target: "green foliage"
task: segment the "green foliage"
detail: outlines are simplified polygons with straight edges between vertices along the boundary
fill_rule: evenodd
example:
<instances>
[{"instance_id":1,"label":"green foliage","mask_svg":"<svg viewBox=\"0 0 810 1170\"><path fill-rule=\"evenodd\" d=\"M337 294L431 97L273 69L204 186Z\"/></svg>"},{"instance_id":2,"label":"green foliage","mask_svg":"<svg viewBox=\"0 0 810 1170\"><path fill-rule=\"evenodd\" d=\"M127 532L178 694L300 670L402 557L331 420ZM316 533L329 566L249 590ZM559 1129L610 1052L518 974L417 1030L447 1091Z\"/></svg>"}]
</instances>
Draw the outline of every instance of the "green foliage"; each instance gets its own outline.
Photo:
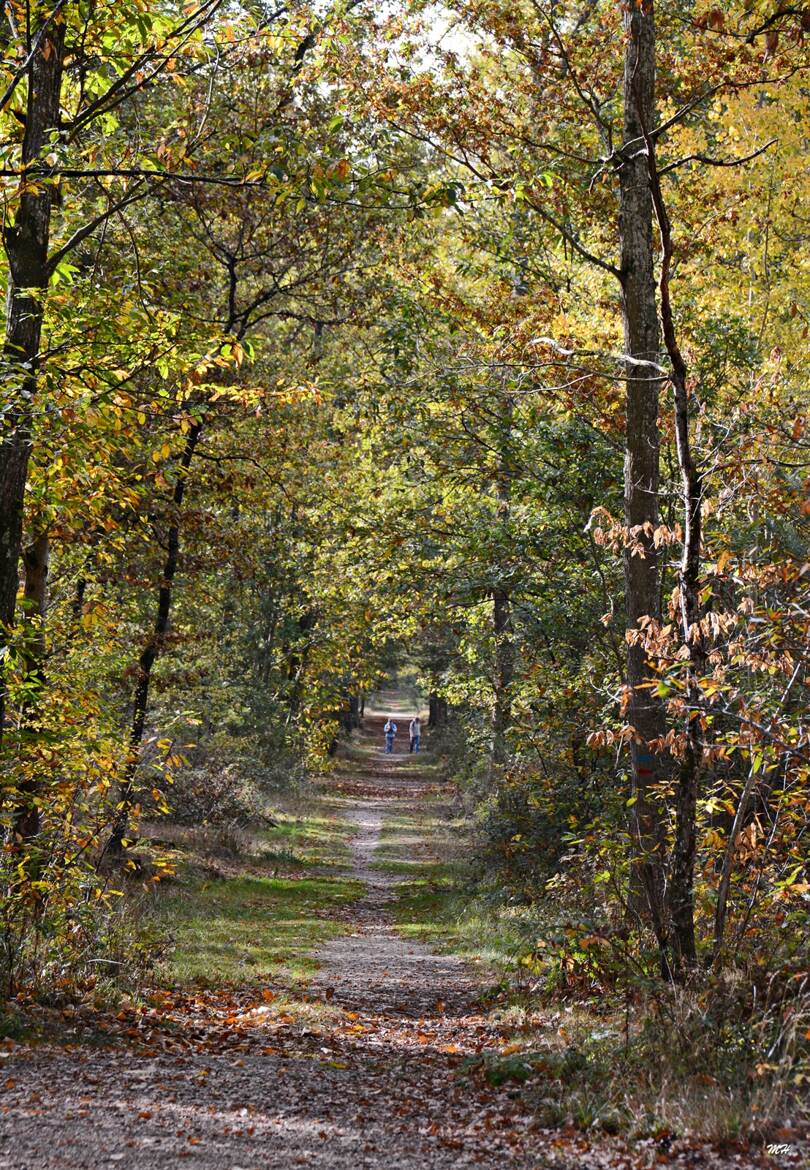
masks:
<instances>
[{"instance_id":1,"label":"green foliage","mask_svg":"<svg viewBox=\"0 0 810 1170\"><path fill-rule=\"evenodd\" d=\"M771 1085L805 1058L786 1018L803 1019L808 883L808 608L805 390L810 301L807 262L806 14L754 2L701 13L676 5L659 14L657 164L674 237L673 324L686 365L687 430L699 473L703 527L693 629L683 623L684 514L667 365L662 366L660 524L649 535L661 561L661 613L626 631L622 558L637 537L620 518L627 425L618 254L625 33L612 6L451 2L460 47L435 44L419 3L372 22L339 4L266 12L263 7L132 3L65 7L57 22L67 39L59 118L20 175L31 71L24 68L0 112L9 289L16 222L32 199L48 204L51 267L30 309L42 339L27 367L9 350L0 369L2 441L27 433L22 548L48 547L48 586L25 559L15 628L3 631L2 979L6 992L59 994L107 969L143 970L146 960L120 909L137 885L109 865L110 832L167 816L213 843L261 824L274 795L305 790L309 772L329 772L338 740L355 725L363 695L406 658L439 724L434 742L476 828L461 894L454 866L409 872L399 891L399 927L490 957L538 995L642 996L648 1031L626 1041L627 1070L662 1043L683 1063L714 1035L717 1082L741 1085L750 1072L739 1043L780 1054ZM182 917L175 972L196 979L209 961L223 979L301 959L335 925L318 917L357 892L343 880L261 875L168 892L166 913ZM698 729L693 908L698 954L692 1000L649 991L668 945L638 891L626 670L627 641L642 647L664 707L661 780L650 796L669 888L676 869L677 791ZM492 1077L546 1076L581 1087L580 1120L605 1118L594 1095L608 1042L579 1046L586 1064L516 1053ZM319 845L284 822L267 832L267 865L316 864ZM150 883L168 863L130 850L128 873ZM24 34L8 25L8 62L26 60ZM252 939L281 913L285 928L276 942ZM379 861L402 869L394 849Z\"/></svg>"}]
</instances>

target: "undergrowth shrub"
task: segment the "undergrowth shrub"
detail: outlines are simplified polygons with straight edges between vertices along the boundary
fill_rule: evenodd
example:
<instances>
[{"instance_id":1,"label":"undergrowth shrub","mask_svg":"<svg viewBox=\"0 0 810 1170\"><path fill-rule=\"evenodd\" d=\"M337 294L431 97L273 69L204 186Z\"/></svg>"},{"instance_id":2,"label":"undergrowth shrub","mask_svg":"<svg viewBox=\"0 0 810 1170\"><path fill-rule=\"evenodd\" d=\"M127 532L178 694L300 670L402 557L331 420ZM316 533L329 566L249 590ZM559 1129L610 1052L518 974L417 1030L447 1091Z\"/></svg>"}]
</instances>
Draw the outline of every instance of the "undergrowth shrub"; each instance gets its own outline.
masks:
<instances>
[{"instance_id":1,"label":"undergrowth shrub","mask_svg":"<svg viewBox=\"0 0 810 1170\"><path fill-rule=\"evenodd\" d=\"M458 932L477 952L494 959L507 975L506 999L535 1020L518 1052L486 1055L476 1071L492 1083L524 1083L543 1125L571 1124L643 1135L690 1134L721 1139L756 1133L763 1137L787 1118L810 1120L807 1089L810 1084L810 969L807 962L808 907L805 893L772 879L763 865L739 901L719 960L711 947L714 905L710 849L701 854L696 909L701 964L682 985L662 981L659 948L652 930L633 899L626 841L627 792L622 781L608 785L600 766L549 773L518 759L475 807L471 829L474 839L473 894L457 901ZM469 792L475 772L466 761L458 771Z\"/></svg>"},{"instance_id":2,"label":"undergrowth shrub","mask_svg":"<svg viewBox=\"0 0 810 1170\"><path fill-rule=\"evenodd\" d=\"M112 878L101 876L91 858L79 861L52 853L45 864L41 856L37 882L19 882L19 868L0 863L0 880L5 891L0 922L0 977L5 997L17 996L18 1001L35 998L42 1002L57 1002L90 992L109 999L138 987L160 948L160 941L149 932L140 910L143 885L119 872Z\"/></svg>"}]
</instances>

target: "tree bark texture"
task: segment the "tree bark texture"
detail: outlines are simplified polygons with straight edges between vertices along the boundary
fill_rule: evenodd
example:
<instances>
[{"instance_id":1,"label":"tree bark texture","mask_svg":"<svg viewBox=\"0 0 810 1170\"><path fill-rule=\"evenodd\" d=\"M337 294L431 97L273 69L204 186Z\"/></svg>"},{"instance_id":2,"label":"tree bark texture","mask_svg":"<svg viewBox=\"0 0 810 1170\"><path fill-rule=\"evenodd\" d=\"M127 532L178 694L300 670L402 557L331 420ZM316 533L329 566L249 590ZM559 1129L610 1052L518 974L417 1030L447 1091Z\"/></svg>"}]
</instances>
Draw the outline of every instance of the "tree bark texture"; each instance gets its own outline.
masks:
<instances>
[{"instance_id":1,"label":"tree bark texture","mask_svg":"<svg viewBox=\"0 0 810 1170\"><path fill-rule=\"evenodd\" d=\"M25 624L25 631L22 646L22 657L26 684L25 697L20 709L20 735L28 737L36 736L38 727L37 720L41 694L45 684L45 626L50 545L48 534L42 531L22 549L25 575L23 607ZM11 843L26 842L35 838L39 831L41 819L37 798L39 786L33 776L29 775L18 784L11 812Z\"/></svg>"},{"instance_id":2,"label":"tree bark texture","mask_svg":"<svg viewBox=\"0 0 810 1170\"><path fill-rule=\"evenodd\" d=\"M48 254L54 186L45 180L26 176L22 181L15 219L3 230L3 241L8 263L8 287L3 362L9 399L0 440L0 648L6 645L14 622L21 550L25 491L32 439L32 426L44 305L44 293L49 281ZM27 69L27 107L22 152L23 166L31 169L48 147L59 119L65 36L65 26L60 18L50 22ZM6 687L0 679L0 738L5 721ZM32 40L41 30L31 29Z\"/></svg>"},{"instance_id":3,"label":"tree bark texture","mask_svg":"<svg viewBox=\"0 0 810 1170\"><path fill-rule=\"evenodd\" d=\"M644 647L633 639L645 616L660 621L660 572L652 535L658 524L659 469L659 398L661 378L658 371L660 341L653 253L653 209L645 146L644 128L655 124L655 35L653 4L627 6L624 19L627 40L624 67L624 137L620 168L620 243L626 366L626 434L624 476L624 510L627 539L624 557L626 623L629 637L626 664L630 722L636 731L631 745L634 853L634 879L639 885L663 954L665 944L662 818L652 790L667 773L667 758L652 746L665 732L665 710L655 693L656 677Z\"/></svg>"},{"instance_id":4,"label":"tree bark texture","mask_svg":"<svg viewBox=\"0 0 810 1170\"><path fill-rule=\"evenodd\" d=\"M680 977L695 964L697 959L694 920L694 871L697 842L697 804L703 753L703 735L700 714L700 680L705 670L706 650L701 621L703 615L700 597L700 565L702 549L702 479L693 456L689 426L689 397L686 365L677 338L671 301L670 278L673 249L671 224L662 192L653 139L644 128L651 191L661 239L661 269L660 280L661 318L665 344L672 368L676 446L680 477L684 534L682 554L678 577L678 601L682 642L689 652L686 688L687 711L684 748L677 772L675 795L675 837L668 893L668 910L671 923L674 972Z\"/></svg>"}]
</instances>

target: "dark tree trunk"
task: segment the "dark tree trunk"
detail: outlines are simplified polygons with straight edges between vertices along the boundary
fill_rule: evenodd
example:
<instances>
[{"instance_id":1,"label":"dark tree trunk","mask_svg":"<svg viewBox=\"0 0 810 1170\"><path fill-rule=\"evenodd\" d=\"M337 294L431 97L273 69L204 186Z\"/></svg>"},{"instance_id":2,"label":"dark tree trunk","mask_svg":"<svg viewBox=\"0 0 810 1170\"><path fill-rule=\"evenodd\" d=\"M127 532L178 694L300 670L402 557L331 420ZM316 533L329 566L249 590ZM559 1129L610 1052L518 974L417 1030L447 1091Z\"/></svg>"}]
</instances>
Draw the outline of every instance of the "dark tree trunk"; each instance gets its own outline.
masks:
<instances>
[{"instance_id":1,"label":"dark tree trunk","mask_svg":"<svg viewBox=\"0 0 810 1170\"><path fill-rule=\"evenodd\" d=\"M445 699L432 692L428 699L429 708L428 729L435 729L447 725L447 703Z\"/></svg>"},{"instance_id":2,"label":"dark tree trunk","mask_svg":"<svg viewBox=\"0 0 810 1170\"><path fill-rule=\"evenodd\" d=\"M47 604L47 582L49 563L49 538L47 533L41 533L22 549L25 575L23 609L25 626L23 636L23 666L25 677L25 695L20 712L20 734L25 739L36 737L38 730L37 714L39 710L41 694L45 684L45 623ZM11 816L11 842L28 842L38 834L40 827L40 814L37 798L39 787L34 777L30 775L18 786Z\"/></svg>"},{"instance_id":3,"label":"dark tree trunk","mask_svg":"<svg viewBox=\"0 0 810 1170\"><path fill-rule=\"evenodd\" d=\"M644 617L660 621L660 571L652 534L658 525L659 468L659 438L658 415L661 378L658 371L660 343L653 255L653 208L644 142L645 129L655 125L655 34L652 2L626 6L624 19L627 36L624 72L624 140L620 170L620 241L626 364L625 522L628 542L624 555L626 626L630 636L627 652L628 717L636 733L631 743L634 855L634 888L640 888L663 955L667 944L663 904L662 816L651 790L668 773L668 758L653 745L666 731L665 709L655 693L656 674L648 665L644 645L631 637L640 633Z\"/></svg>"},{"instance_id":4,"label":"dark tree trunk","mask_svg":"<svg viewBox=\"0 0 810 1170\"><path fill-rule=\"evenodd\" d=\"M40 678L44 675L45 641L44 624L47 608L47 586L50 552L50 541L47 532L40 532L23 550L23 560L25 575L23 605L26 618L30 619L30 632L26 640L26 672L29 677Z\"/></svg>"},{"instance_id":5,"label":"dark tree trunk","mask_svg":"<svg viewBox=\"0 0 810 1170\"><path fill-rule=\"evenodd\" d=\"M132 808L135 777L138 765L148 706L152 668L164 646L169 627L173 585L179 561L181 512L191 464L202 430L202 423L198 422L191 427L187 433L172 497L172 514L168 531L167 553L158 593L157 611L152 635L142 650L138 663L138 679L134 696L128 759L119 794L119 800L106 850L107 855L117 857L122 853Z\"/></svg>"},{"instance_id":6,"label":"dark tree trunk","mask_svg":"<svg viewBox=\"0 0 810 1170\"><path fill-rule=\"evenodd\" d=\"M71 623L74 630L80 623L84 609L84 603L88 581L85 576L81 576L76 583L73 600L71 604Z\"/></svg>"},{"instance_id":7,"label":"dark tree trunk","mask_svg":"<svg viewBox=\"0 0 810 1170\"><path fill-rule=\"evenodd\" d=\"M342 732L347 737L351 735L358 725L358 700L356 696L348 692L344 696L340 714L340 723Z\"/></svg>"},{"instance_id":8,"label":"dark tree trunk","mask_svg":"<svg viewBox=\"0 0 810 1170\"><path fill-rule=\"evenodd\" d=\"M661 317L665 344L672 367L676 445L681 484L681 495L684 524L683 550L678 577L678 603L682 640L689 653L686 690L687 710L684 751L679 763L675 793L675 837L668 894L668 906L672 932L673 963L675 974L679 977L695 965L697 957L694 923L694 873L697 839L697 803L703 752L703 734L700 713L700 679L705 669L706 647L701 621L703 614L700 599L700 566L702 546L702 479L694 460L689 429L689 399L686 365L676 336L670 290L670 277L673 249L671 226L658 175L654 141L645 130L650 185L661 238Z\"/></svg>"},{"instance_id":9,"label":"dark tree trunk","mask_svg":"<svg viewBox=\"0 0 810 1170\"><path fill-rule=\"evenodd\" d=\"M25 178L14 221L2 231L9 271L5 338L3 356L4 378L10 391L10 407L4 419L0 451L0 648L5 645L6 631L13 627L21 550L25 489L32 438L32 424L44 306L44 293L49 281L48 254L54 187L47 181L34 182ZM28 92L22 155L23 166L30 169L50 144L51 134L59 121L65 30L64 23L53 21L48 24L27 71ZM5 687L0 679L0 738L5 720ZM41 30L32 28L32 38Z\"/></svg>"}]
</instances>

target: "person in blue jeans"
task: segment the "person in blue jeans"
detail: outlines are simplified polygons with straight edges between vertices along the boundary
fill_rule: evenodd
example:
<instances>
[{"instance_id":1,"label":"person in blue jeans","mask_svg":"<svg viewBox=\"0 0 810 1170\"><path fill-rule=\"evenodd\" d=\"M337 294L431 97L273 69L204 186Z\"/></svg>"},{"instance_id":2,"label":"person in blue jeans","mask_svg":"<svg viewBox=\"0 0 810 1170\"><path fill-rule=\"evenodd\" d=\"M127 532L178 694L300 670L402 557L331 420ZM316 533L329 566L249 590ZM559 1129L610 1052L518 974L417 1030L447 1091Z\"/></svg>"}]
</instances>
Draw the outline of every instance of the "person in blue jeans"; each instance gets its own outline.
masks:
<instances>
[{"instance_id":1,"label":"person in blue jeans","mask_svg":"<svg viewBox=\"0 0 810 1170\"><path fill-rule=\"evenodd\" d=\"M385 737L385 752L389 754L393 752L393 747L397 729L396 723L389 717L383 729Z\"/></svg>"},{"instance_id":2,"label":"person in blue jeans","mask_svg":"<svg viewBox=\"0 0 810 1170\"><path fill-rule=\"evenodd\" d=\"M410 745L409 749L411 753L418 753L420 749L421 731L421 722L418 714L410 721L409 728L409 733Z\"/></svg>"}]
</instances>

